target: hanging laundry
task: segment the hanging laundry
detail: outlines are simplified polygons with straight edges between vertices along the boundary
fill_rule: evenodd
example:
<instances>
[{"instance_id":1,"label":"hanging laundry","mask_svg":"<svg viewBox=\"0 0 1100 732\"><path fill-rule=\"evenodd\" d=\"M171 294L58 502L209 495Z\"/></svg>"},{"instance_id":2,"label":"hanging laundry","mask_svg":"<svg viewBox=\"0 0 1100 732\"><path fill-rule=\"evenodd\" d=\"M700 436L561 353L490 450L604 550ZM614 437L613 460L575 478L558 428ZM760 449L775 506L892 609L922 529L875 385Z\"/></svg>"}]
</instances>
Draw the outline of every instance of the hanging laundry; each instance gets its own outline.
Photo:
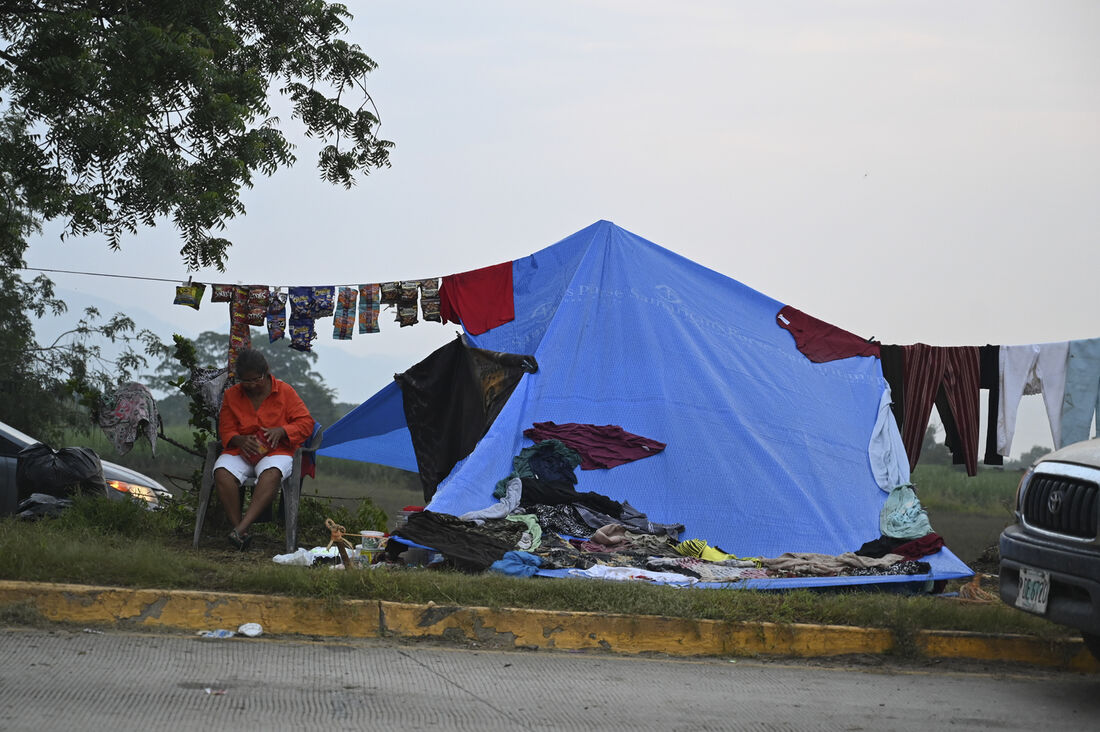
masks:
<instances>
[{"instance_id":1,"label":"hanging laundry","mask_svg":"<svg viewBox=\"0 0 1100 732\"><path fill-rule=\"evenodd\" d=\"M311 292L311 288L303 286L288 287L288 295L290 306L290 318L308 318L312 317L312 309L310 297Z\"/></svg>"},{"instance_id":2,"label":"hanging laundry","mask_svg":"<svg viewBox=\"0 0 1100 732\"><path fill-rule=\"evenodd\" d=\"M359 285L358 321L360 334L375 333L380 332L378 321L380 306L380 288L378 284Z\"/></svg>"},{"instance_id":3,"label":"hanging laundry","mask_svg":"<svg viewBox=\"0 0 1100 732\"><path fill-rule=\"evenodd\" d=\"M201 301L207 285L200 283L188 283L176 287L173 304L189 306L197 311L200 307Z\"/></svg>"},{"instance_id":4,"label":"hanging laundry","mask_svg":"<svg viewBox=\"0 0 1100 732\"><path fill-rule=\"evenodd\" d=\"M234 286L233 298L230 304L230 339L227 365L230 381L235 381L235 365L237 357L240 351L251 347L251 338L250 327L248 323L249 297L249 288L244 286Z\"/></svg>"},{"instance_id":5,"label":"hanging laundry","mask_svg":"<svg viewBox=\"0 0 1100 732\"><path fill-rule=\"evenodd\" d=\"M986 345L979 348L979 357L980 365L979 370L980 388L988 389L986 446L983 461L986 465L995 466L1003 466L1003 457L997 451L997 431L995 427L998 421L1000 398L1000 370L999 363L1000 345Z\"/></svg>"},{"instance_id":6,"label":"hanging laundry","mask_svg":"<svg viewBox=\"0 0 1100 732\"><path fill-rule=\"evenodd\" d=\"M303 286L288 287L288 297L290 305L290 317L288 323L288 327L290 334L290 347L298 351L307 352L311 350L311 343L316 337L311 298L311 288Z\"/></svg>"},{"instance_id":7,"label":"hanging laundry","mask_svg":"<svg viewBox=\"0 0 1100 732\"><path fill-rule=\"evenodd\" d=\"M396 321L403 327L411 326L418 322L417 314L418 310L417 305L417 300L419 289L419 281L402 281L400 284Z\"/></svg>"},{"instance_id":8,"label":"hanging laundry","mask_svg":"<svg viewBox=\"0 0 1100 732\"><path fill-rule=\"evenodd\" d=\"M430 500L437 486L452 470L456 463L467 456L486 432L523 375L538 370L532 357L484 351L466 346L464 337L457 337L408 370L393 377L400 388L405 420L408 427L426 500Z\"/></svg>"},{"instance_id":9,"label":"hanging laundry","mask_svg":"<svg viewBox=\"0 0 1100 732\"><path fill-rule=\"evenodd\" d=\"M216 423L220 413L222 397L228 383L228 370L224 368L202 368L192 367L189 382L191 388L197 392L199 396L206 415Z\"/></svg>"},{"instance_id":10,"label":"hanging laundry","mask_svg":"<svg viewBox=\"0 0 1100 732\"><path fill-rule=\"evenodd\" d=\"M250 326L263 326L266 320L270 291L267 286L258 285L248 286L247 321Z\"/></svg>"},{"instance_id":11,"label":"hanging laundry","mask_svg":"<svg viewBox=\"0 0 1100 732\"><path fill-rule=\"evenodd\" d=\"M108 402L101 406L94 415L96 422L121 456L130 451L138 438L142 436L148 439L154 458L160 419L155 400L148 388L138 382L127 382L118 387L110 397Z\"/></svg>"},{"instance_id":12,"label":"hanging laundry","mask_svg":"<svg viewBox=\"0 0 1100 732\"><path fill-rule=\"evenodd\" d=\"M380 301L382 305L396 305L400 299L400 282L387 282L380 285Z\"/></svg>"},{"instance_id":13,"label":"hanging laundry","mask_svg":"<svg viewBox=\"0 0 1100 732\"><path fill-rule=\"evenodd\" d=\"M1061 441L1058 447L1089 439L1095 415L1095 424L1100 425L1100 338L1069 342L1061 423Z\"/></svg>"},{"instance_id":14,"label":"hanging laundry","mask_svg":"<svg viewBox=\"0 0 1100 732\"><path fill-rule=\"evenodd\" d=\"M414 302L418 299L419 285L419 281L414 280L410 281L400 281L400 290L399 301L405 303Z\"/></svg>"},{"instance_id":15,"label":"hanging laundry","mask_svg":"<svg viewBox=\"0 0 1100 732\"><path fill-rule=\"evenodd\" d=\"M911 476L909 463L899 428L891 410L892 396L892 387L887 383L880 398L880 403L868 448L871 469L876 481L880 488L888 492L895 486L910 482Z\"/></svg>"},{"instance_id":16,"label":"hanging laundry","mask_svg":"<svg viewBox=\"0 0 1100 732\"><path fill-rule=\"evenodd\" d=\"M438 278L431 278L420 281L420 296L421 310L424 321L441 322L440 307L439 284Z\"/></svg>"},{"instance_id":17,"label":"hanging laundry","mask_svg":"<svg viewBox=\"0 0 1100 732\"><path fill-rule=\"evenodd\" d=\"M904 399L904 354L900 345L882 344L880 348L880 363L884 378L890 387L892 399L891 409L897 424L899 431L903 429L905 408Z\"/></svg>"},{"instance_id":18,"label":"hanging laundry","mask_svg":"<svg viewBox=\"0 0 1100 732\"><path fill-rule=\"evenodd\" d=\"M973 476L977 474L977 449L979 430L979 355L977 347L937 347L919 343L902 347L904 366L905 417L901 432L911 470L916 466L933 404L941 416L948 436L946 441L956 460L965 464L968 475Z\"/></svg>"},{"instance_id":19,"label":"hanging laundry","mask_svg":"<svg viewBox=\"0 0 1100 732\"><path fill-rule=\"evenodd\" d=\"M794 338L796 347L809 359L817 363L821 363L856 356L880 356L878 343L861 337L806 314L790 306L783 306L776 316L776 320L779 326L789 331Z\"/></svg>"},{"instance_id":20,"label":"hanging laundry","mask_svg":"<svg viewBox=\"0 0 1100 732\"><path fill-rule=\"evenodd\" d=\"M334 313L336 302L336 290L335 286L319 286L310 288L311 318L318 319L326 317L331 317Z\"/></svg>"},{"instance_id":21,"label":"hanging laundry","mask_svg":"<svg viewBox=\"0 0 1100 732\"><path fill-rule=\"evenodd\" d=\"M335 308L335 286L308 287L296 286L288 288L288 293L291 310L289 325L291 339L290 348L308 353L312 346L312 341L316 339L315 319L332 316Z\"/></svg>"},{"instance_id":22,"label":"hanging laundry","mask_svg":"<svg viewBox=\"0 0 1100 732\"><path fill-rule=\"evenodd\" d=\"M267 326L269 337L269 342L274 342L285 337L286 321L286 307L288 295L277 289L271 292L268 302L267 317Z\"/></svg>"},{"instance_id":23,"label":"hanging laundry","mask_svg":"<svg viewBox=\"0 0 1100 732\"><path fill-rule=\"evenodd\" d=\"M352 339L355 324L357 289L350 287L340 287L334 317L333 339L348 340Z\"/></svg>"},{"instance_id":24,"label":"hanging laundry","mask_svg":"<svg viewBox=\"0 0 1100 732\"><path fill-rule=\"evenodd\" d=\"M568 423L558 425L549 421L535 423L523 432L524 436L536 441L556 439L578 452L581 457L581 470L609 468L656 454L666 447L665 443L625 431L621 426Z\"/></svg>"},{"instance_id":25,"label":"hanging laundry","mask_svg":"<svg viewBox=\"0 0 1100 732\"><path fill-rule=\"evenodd\" d=\"M507 262L475 270L443 277L439 291L440 301L440 314L443 322L461 323L469 334L476 335L513 320L515 315L512 262Z\"/></svg>"},{"instance_id":26,"label":"hanging laundry","mask_svg":"<svg viewBox=\"0 0 1100 732\"><path fill-rule=\"evenodd\" d=\"M1006 457L1010 456L1019 402L1023 395L1042 394L1051 428L1053 443L1056 447L1061 446L1061 428L1062 408L1065 391L1069 341L1049 343L1011 346L1002 346L1000 350L1000 407L997 424L997 443L998 453Z\"/></svg>"},{"instance_id":27,"label":"hanging laundry","mask_svg":"<svg viewBox=\"0 0 1100 732\"><path fill-rule=\"evenodd\" d=\"M316 339L315 322L313 318L296 318L292 316L289 320L288 327L290 334L290 347L295 350L306 352L311 351L311 347L312 341Z\"/></svg>"},{"instance_id":28,"label":"hanging laundry","mask_svg":"<svg viewBox=\"0 0 1100 732\"><path fill-rule=\"evenodd\" d=\"M211 287L211 302L232 302L236 287L235 285L227 284L213 284Z\"/></svg>"}]
</instances>

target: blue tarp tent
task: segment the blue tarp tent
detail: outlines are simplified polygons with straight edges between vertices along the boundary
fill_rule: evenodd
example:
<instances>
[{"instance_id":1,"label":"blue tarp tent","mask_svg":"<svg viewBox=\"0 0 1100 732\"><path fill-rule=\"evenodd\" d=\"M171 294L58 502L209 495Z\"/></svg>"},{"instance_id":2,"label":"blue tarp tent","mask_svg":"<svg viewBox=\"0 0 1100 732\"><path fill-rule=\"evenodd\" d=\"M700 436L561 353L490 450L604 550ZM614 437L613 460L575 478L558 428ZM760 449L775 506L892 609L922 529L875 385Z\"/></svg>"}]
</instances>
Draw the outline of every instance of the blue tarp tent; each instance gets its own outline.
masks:
<instances>
[{"instance_id":1,"label":"blue tarp tent","mask_svg":"<svg viewBox=\"0 0 1100 732\"><path fill-rule=\"evenodd\" d=\"M525 375L475 450L441 483L428 508L457 515L490 505L495 484L511 471L511 459L532 442L521 433L535 422L609 424L668 444L658 455L608 469L578 471L577 491L593 491L630 504L656 522L686 525L685 537L700 538L737 556L775 556L789 551L839 554L879 537L879 512L887 494L876 485L867 450L885 384L877 357L854 357L826 363L812 363L796 348L792 336L775 322L782 303L603 220L513 264L515 320L468 339L471 345L488 350L535 355L540 370ZM320 454L417 469L411 441L402 420L400 389L393 383L327 430ZM970 570L947 550L932 560L936 578L970 576Z\"/></svg>"}]
</instances>

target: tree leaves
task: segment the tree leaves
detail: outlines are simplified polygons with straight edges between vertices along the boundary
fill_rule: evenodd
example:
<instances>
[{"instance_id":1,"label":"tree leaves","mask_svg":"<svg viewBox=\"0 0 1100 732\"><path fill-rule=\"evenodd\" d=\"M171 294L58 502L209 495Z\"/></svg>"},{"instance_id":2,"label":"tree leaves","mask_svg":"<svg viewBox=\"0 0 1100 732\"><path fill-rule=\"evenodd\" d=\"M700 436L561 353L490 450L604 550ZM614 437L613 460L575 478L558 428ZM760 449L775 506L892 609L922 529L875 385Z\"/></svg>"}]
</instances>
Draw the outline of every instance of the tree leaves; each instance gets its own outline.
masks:
<instances>
[{"instance_id":1,"label":"tree leaves","mask_svg":"<svg viewBox=\"0 0 1100 732\"><path fill-rule=\"evenodd\" d=\"M345 40L347 8L318 0L157 0L123 5L102 0L86 3L22 0L0 17L0 172L24 212L36 218L64 217L69 235L105 234L110 247L119 247L123 235L170 217L182 236L181 257L189 270L213 265L223 271L231 242L212 234L246 211L240 201L241 188L253 186L255 174L269 175L296 161L277 119L270 117L269 93L276 90L288 97L305 133L322 143L317 162L322 178L348 188L373 169L388 166L392 143L377 137L379 120L366 89L366 75L377 66L358 46ZM25 246L25 241L8 241L2 246Z\"/></svg>"}]
</instances>

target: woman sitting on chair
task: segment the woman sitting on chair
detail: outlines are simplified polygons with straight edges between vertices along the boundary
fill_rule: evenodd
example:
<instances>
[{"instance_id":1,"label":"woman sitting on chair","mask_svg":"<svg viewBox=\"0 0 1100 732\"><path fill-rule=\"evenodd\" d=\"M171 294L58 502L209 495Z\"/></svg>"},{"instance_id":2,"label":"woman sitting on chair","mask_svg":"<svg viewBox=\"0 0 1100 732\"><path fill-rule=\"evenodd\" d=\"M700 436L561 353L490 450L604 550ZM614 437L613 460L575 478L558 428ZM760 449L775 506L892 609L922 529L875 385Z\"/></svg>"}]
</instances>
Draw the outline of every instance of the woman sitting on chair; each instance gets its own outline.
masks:
<instances>
[{"instance_id":1,"label":"woman sitting on chair","mask_svg":"<svg viewBox=\"0 0 1100 732\"><path fill-rule=\"evenodd\" d=\"M223 449L214 466L213 476L219 499L233 528L228 537L230 544L243 551L251 541L249 527L272 502L284 478L291 474L293 454L312 433L314 421L304 403L291 386L273 377L263 353L250 349L239 352L236 363L237 383L225 391L219 418L219 433ZM251 477L257 481L247 511L241 516L241 484Z\"/></svg>"}]
</instances>

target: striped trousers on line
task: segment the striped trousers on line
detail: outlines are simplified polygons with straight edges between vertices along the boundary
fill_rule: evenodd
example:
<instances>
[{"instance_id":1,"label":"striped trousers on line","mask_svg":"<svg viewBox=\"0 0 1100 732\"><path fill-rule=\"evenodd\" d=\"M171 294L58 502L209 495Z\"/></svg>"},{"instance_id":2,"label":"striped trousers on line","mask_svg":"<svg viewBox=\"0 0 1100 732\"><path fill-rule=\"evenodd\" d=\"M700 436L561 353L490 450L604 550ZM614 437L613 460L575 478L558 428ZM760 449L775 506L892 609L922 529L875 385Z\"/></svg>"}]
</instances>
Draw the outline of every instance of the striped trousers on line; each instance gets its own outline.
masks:
<instances>
[{"instance_id":1,"label":"striped trousers on line","mask_svg":"<svg viewBox=\"0 0 1100 732\"><path fill-rule=\"evenodd\" d=\"M950 445L956 456L962 454L968 475L976 475L979 428L980 367L979 348L974 346L950 347L937 347L919 343L902 347L904 366L904 423L902 429L902 438L910 463L910 469L915 469L933 404L937 407L944 422L953 421L957 428L958 444Z\"/></svg>"}]
</instances>

